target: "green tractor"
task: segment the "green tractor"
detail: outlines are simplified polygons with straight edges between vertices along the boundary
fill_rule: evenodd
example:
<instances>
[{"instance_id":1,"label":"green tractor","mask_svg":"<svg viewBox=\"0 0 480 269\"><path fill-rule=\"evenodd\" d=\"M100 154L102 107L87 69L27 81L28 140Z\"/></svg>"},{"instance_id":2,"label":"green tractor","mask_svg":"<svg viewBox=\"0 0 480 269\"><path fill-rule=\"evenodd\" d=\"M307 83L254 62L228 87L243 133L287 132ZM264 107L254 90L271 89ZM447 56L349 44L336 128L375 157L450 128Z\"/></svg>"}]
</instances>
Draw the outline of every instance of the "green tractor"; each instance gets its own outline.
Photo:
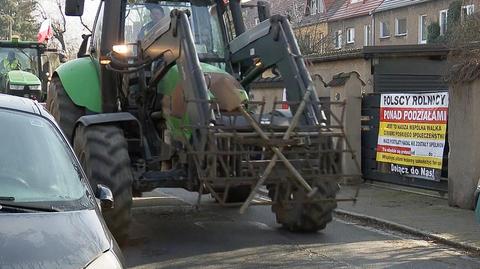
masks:
<instances>
[{"instance_id":1,"label":"green tractor","mask_svg":"<svg viewBox=\"0 0 480 269\"><path fill-rule=\"evenodd\" d=\"M18 38L12 38L12 41L0 41L0 93L2 93L29 98L40 101L46 100L47 84L49 75L48 68L48 63L43 56L50 50L46 48L45 44L31 41L19 41Z\"/></svg>"},{"instance_id":2,"label":"green tractor","mask_svg":"<svg viewBox=\"0 0 480 269\"><path fill-rule=\"evenodd\" d=\"M114 208L103 211L108 227L120 242L126 239L131 216L132 198L157 188L181 188L198 193L199 206L204 194L211 194L221 206L241 206L241 213L251 204L270 204L278 222L291 231L315 232L324 228L332 219L341 170L338 164L340 150L335 146L343 140L340 124L330 125L329 114L320 103L288 20L282 16L269 16L268 6L259 0L259 13L263 21L253 29L246 31L243 21L240 0L207 0L175 1L127 0L102 0L98 8L93 33L85 36L76 59L60 66L55 72L50 85L47 106L69 139L92 185L102 184L110 188L114 196ZM281 74L286 88L287 102L275 102L274 107L289 103L293 117L277 117L265 111L265 102L248 100L251 83L272 67ZM66 0L66 15L82 16L84 0ZM259 193L270 196L270 201L256 199Z\"/></svg>"}]
</instances>

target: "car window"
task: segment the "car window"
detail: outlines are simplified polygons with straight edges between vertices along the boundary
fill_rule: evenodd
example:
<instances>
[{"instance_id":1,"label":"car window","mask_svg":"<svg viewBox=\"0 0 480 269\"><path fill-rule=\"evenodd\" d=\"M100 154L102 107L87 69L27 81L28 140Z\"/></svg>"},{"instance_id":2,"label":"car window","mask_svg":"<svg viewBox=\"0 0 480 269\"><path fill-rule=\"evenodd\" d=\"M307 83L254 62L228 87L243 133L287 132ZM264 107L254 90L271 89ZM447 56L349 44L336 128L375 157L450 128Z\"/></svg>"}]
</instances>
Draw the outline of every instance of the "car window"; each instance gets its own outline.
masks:
<instances>
[{"instance_id":1,"label":"car window","mask_svg":"<svg viewBox=\"0 0 480 269\"><path fill-rule=\"evenodd\" d=\"M82 182L73 157L71 151L55 127L48 121L40 117L24 113L0 110L0 197L14 197L16 202L65 202L78 200L85 196L87 189Z\"/></svg>"}]
</instances>

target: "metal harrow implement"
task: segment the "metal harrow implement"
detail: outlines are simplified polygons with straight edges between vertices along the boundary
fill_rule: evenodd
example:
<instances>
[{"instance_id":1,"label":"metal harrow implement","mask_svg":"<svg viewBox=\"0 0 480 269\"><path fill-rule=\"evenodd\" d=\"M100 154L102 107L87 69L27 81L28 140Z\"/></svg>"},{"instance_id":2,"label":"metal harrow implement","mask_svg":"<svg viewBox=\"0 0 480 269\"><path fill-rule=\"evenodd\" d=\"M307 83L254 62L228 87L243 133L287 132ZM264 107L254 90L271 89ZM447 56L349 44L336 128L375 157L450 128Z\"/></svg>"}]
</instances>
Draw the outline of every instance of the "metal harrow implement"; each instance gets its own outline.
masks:
<instances>
[{"instance_id":1,"label":"metal harrow implement","mask_svg":"<svg viewBox=\"0 0 480 269\"><path fill-rule=\"evenodd\" d=\"M341 179L358 176L342 174L341 154L350 154L356 166L360 170L355 154L343 131L344 102L319 101L309 102L311 90L306 92L301 102L273 101L273 109L285 104L296 109L292 118L278 116L273 113L264 113L266 101L248 101L233 112L221 112L214 100L209 102L211 113L215 114L215 122L203 127L207 130L205 151L199 151L189 147L187 154L193 157L199 179L201 183L197 206L200 206L202 194L208 192L223 206L240 206L241 214L251 205L271 205L274 212L279 208L292 208L299 207L296 211L316 205L326 205L335 208L337 201L354 201L356 197L341 199L337 199L338 183ZM307 105L319 106L320 115L315 115L322 121L315 126L303 125L299 123ZM250 192L246 201L229 203L229 189L245 185ZM270 199L256 199L260 195L265 194L265 186ZM201 132L202 127L184 126L188 128L198 128L192 133ZM331 113L334 106L339 113Z\"/></svg>"}]
</instances>

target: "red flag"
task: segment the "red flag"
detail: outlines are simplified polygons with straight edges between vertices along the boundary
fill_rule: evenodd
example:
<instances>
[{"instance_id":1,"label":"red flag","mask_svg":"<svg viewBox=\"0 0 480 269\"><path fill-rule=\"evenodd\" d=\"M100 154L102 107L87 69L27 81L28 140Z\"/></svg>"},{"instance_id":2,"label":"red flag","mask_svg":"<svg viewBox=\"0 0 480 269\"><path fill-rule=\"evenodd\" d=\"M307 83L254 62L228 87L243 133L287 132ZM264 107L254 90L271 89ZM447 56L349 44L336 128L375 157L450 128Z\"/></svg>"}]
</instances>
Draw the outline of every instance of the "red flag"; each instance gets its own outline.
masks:
<instances>
[{"instance_id":1,"label":"red flag","mask_svg":"<svg viewBox=\"0 0 480 269\"><path fill-rule=\"evenodd\" d=\"M49 39L53 36L53 31L51 25L50 19L46 19L46 20L42 22L39 32L37 35L37 39L40 43L44 42Z\"/></svg>"}]
</instances>

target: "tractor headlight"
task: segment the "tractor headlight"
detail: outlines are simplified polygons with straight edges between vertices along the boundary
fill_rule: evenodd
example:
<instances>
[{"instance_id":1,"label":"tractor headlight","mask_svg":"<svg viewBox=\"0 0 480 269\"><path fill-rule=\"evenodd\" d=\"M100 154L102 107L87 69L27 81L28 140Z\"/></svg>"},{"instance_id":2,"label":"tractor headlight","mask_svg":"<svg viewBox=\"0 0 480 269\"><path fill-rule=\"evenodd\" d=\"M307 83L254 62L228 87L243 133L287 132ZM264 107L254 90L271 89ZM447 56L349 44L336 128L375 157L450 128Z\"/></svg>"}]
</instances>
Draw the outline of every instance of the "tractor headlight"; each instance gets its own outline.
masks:
<instances>
[{"instance_id":1,"label":"tractor headlight","mask_svg":"<svg viewBox=\"0 0 480 269\"><path fill-rule=\"evenodd\" d=\"M37 91L41 90L41 85L30 85L29 88L31 90Z\"/></svg>"},{"instance_id":2,"label":"tractor headlight","mask_svg":"<svg viewBox=\"0 0 480 269\"><path fill-rule=\"evenodd\" d=\"M119 54L125 55L129 52L129 48L128 45L114 45L113 47L113 51Z\"/></svg>"},{"instance_id":3,"label":"tractor headlight","mask_svg":"<svg viewBox=\"0 0 480 269\"><path fill-rule=\"evenodd\" d=\"M100 256L92 262L85 268L88 269L101 269L105 268L116 269L122 269L123 267L119 260L116 256L112 251L107 251Z\"/></svg>"},{"instance_id":4,"label":"tractor headlight","mask_svg":"<svg viewBox=\"0 0 480 269\"><path fill-rule=\"evenodd\" d=\"M25 86L23 85L10 85L10 90L23 90Z\"/></svg>"},{"instance_id":5,"label":"tractor headlight","mask_svg":"<svg viewBox=\"0 0 480 269\"><path fill-rule=\"evenodd\" d=\"M135 57L136 55L137 45L135 44L123 44L121 45L114 45L112 48L113 52L126 57Z\"/></svg>"}]
</instances>

